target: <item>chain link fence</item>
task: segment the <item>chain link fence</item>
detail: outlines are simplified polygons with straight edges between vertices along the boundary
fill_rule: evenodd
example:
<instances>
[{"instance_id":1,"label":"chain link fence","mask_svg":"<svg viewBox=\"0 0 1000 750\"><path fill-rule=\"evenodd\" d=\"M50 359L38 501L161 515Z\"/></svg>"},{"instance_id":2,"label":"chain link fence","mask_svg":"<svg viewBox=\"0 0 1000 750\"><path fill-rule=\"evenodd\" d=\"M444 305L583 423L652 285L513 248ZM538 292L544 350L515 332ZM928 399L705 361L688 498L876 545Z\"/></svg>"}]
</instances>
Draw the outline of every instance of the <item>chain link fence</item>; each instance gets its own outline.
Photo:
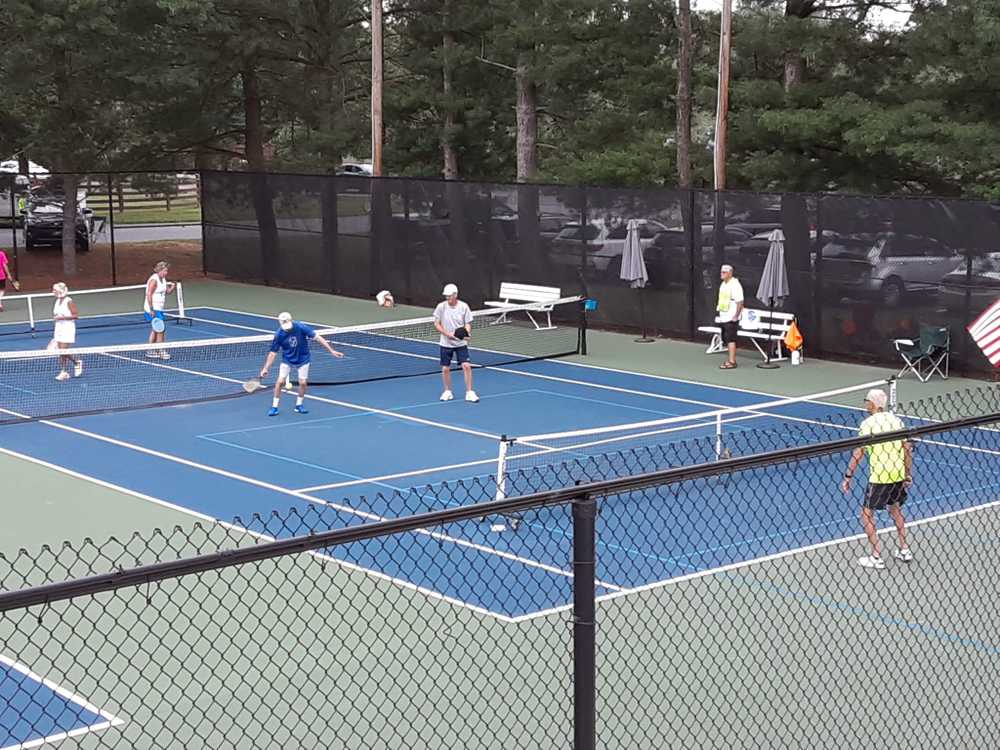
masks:
<instances>
[{"instance_id":1,"label":"chain link fence","mask_svg":"<svg viewBox=\"0 0 1000 750\"><path fill-rule=\"evenodd\" d=\"M55 280L67 278L77 288L100 288L145 282L156 262L167 259L178 279L203 275L200 178L197 172L59 173L0 174L0 247L6 250L12 270L26 292L47 289ZM66 278L62 249L66 192L76 193L74 248L75 274Z\"/></svg>"},{"instance_id":2,"label":"chain link fence","mask_svg":"<svg viewBox=\"0 0 1000 750\"><path fill-rule=\"evenodd\" d=\"M622 473L617 460L583 459L558 480L551 466L534 466L519 474L521 496L495 501L487 479L424 488L408 516L346 526L338 507L317 505L223 524L203 523L98 543L92 540L0 558L0 747L28 747L57 740L70 747L146 748L363 747L513 748L728 747L993 746L1000 735L992 708L1000 691L997 566L1000 562L1000 387L984 387L898 408L905 430L874 437L855 437L862 414L838 421L836 433L804 422L786 436L744 430L739 447L722 460L695 441L677 441L656 452L638 448ZM862 568L857 561L873 551L860 523L865 468L847 492L840 486L852 452L904 438L913 444L913 483L902 509L912 562L895 559L899 531L879 512L884 570Z\"/></svg>"},{"instance_id":3,"label":"chain link fence","mask_svg":"<svg viewBox=\"0 0 1000 750\"><path fill-rule=\"evenodd\" d=\"M442 280L455 281L473 306L495 298L503 281L557 286L574 293L582 289L601 302L592 325L614 330L643 328L667 336L699 339L698 326L712 323L719 264L734 264L751 304L762 305L755 297L769 247L767 235L776 228L783 229L791 294L779 309L797 315L811 354L893 365L899 359L891 345L892 337L917 337L921 326L948 326L954 343L953 364L967 372L986 372L988 365L961 330L1000 295L997 205L988 202L926 198L883 198L829 194L779 194L488 184L411 179L204 172L206 269L227 278L369 298L383 288L391 289L399 302L434 305ZM636 218L649 276L649 285L639 294L619 278L627 224Z\"/></svg>"}]
</instances>

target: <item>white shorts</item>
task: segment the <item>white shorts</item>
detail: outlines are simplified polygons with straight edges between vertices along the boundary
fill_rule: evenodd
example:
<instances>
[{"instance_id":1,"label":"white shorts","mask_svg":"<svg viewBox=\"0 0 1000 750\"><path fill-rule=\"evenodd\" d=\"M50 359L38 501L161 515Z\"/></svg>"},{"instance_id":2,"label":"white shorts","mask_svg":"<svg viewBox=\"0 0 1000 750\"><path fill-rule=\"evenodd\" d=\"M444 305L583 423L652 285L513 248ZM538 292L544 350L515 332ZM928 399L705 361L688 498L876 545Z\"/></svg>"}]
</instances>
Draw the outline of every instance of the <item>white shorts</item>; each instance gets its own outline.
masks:
<instances>
[{"instance_id":1,"label":"white shorts","mask_svg":"<svg viewBox=\"0 0 1000 750\"><path fill-rule=\"evenodd\" d=\"M294 368L296 371L296 378L298 382L308 381L310 363L307 363ZM294 366L282 362L279 367L279 379L286 380Z\"/></svg>"},{"instance_id":2,"label":"white shorts","mask_svg":"<svg viewBox=\"0 0 1000 750\"><path fill-rule=\"evenodd\" d=\"M74 321L57 321L54 326L53 339L56 343L65 344L74 344L76 337L76 326Z\"/></svg>"}]
</instances>

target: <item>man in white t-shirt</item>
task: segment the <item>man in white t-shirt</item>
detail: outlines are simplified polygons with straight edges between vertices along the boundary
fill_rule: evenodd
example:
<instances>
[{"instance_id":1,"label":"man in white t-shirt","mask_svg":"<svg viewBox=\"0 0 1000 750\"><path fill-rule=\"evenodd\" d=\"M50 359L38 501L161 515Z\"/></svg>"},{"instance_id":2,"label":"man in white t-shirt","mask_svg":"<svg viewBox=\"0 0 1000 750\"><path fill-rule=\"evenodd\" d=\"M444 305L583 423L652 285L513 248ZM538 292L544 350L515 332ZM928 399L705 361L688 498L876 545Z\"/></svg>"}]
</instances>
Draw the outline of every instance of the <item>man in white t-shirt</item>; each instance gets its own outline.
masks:
<instances>
[{"instance_id":1,"label":"man in white t-shirt","mask_svg":"<svg viewBox=\"0 0 1000 750\"><path fill-rule=\"evenodd\" d=\"M737 368L736 357L736 345L739 322L744 306L744 293L739 280L733 276L733 267L727 264L722 266L720 270L721 283L719 290L717 309L717 320L720 324L722 343L728 347L728 359L721 365L719 369L733 369Z\"/></svg>"},{"instance_id":2,"label":"man in white t-shirt","mask_svg":"<svg viewBox=\"0 0 1000 750\"><path fill-rule=\"evenodd\" d=\"M458 287L450 282L444 288L442 294L447 298L436 307L433 317L436 329L440 334L440 362L442 369L443 392L440 397L441 402L453 400L453 393L451 389L451 363L454 358L463 370L466 389L465 401L478 402L479 398L473 389L473 379L467 340L471 336L473 317L469 306L458 299Z\"/></svg>"}]
</instances>

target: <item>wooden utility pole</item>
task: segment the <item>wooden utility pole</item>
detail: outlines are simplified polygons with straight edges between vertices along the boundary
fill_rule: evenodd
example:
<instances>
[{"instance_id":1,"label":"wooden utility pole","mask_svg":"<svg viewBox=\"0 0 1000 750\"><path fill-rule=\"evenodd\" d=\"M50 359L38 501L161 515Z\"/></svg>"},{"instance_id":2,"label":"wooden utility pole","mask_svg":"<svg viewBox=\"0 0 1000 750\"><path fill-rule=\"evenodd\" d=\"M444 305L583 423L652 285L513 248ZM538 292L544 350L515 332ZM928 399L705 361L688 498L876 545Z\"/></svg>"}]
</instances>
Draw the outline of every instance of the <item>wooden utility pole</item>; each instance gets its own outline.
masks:
<instances>
[{"instance_id":1,"label":"wooden utility pole","mask_svg":"<svg viewBox=\"0 0 1000 750\"><path fill-rule=\"evenodd\" d=\"M723 0L722 7L720 49L718 75L718 87L714 158L714 168L715 190L723 190L726 186L726 164L729 94L732 29L732 0Z\"/></svg>"},{"instance_id":2,"label":"wooden utility pole","mask_svg":"<svg viewBox=\"0 0 1000 750\"><path fill-rule=\"evenodd\" d=\"M676 96L676 144L678 187L689 188L692 182L691 149L691 124L693 103L692 98L692 47L691 0L678 0L677 28L678 32L678 49L677 60L678 78Z\"/></svg>"},{"instance_id":3,"label":"wooden utility pole","mask_svg":"<svg viewBox=\"0 0 1000 750\"><path fill-rule=\"evenodd\" d=\"M371 36L372 78L371 103L371 120L372 130L371 137L372 167L374 176L382 176L383 117L383 11L382 0L372 0Z\"/></svg>"}]
</instances>

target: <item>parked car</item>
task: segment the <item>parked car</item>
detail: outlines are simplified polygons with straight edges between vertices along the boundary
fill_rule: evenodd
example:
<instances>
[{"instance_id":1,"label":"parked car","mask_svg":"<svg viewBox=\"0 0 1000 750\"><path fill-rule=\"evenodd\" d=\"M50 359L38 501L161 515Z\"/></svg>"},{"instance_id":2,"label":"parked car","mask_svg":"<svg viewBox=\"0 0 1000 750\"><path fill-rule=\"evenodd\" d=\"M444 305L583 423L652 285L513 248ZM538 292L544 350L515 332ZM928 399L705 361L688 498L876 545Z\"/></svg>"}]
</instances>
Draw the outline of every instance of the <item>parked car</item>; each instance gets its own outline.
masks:
<instances>
[{"instance_id":1,"label":"parked car","mask_svg":"<svg viewBox=\"0 0 1000 750\"><path fill-rule=\"evenodd\" d=\"M688 283L690 261L688 248L689 240L687 231L678 227L657 232L653 242L643 251L651 286L662 288L671 283ZM715 249L715 227L710 224L703 224L700 233L700 252L695 259L696 266L701 269L704 285L709 289L717 276ZM751 233L743 229L726 226L722 253L722 263L730 263L739 269L738 252L743 243L750 239Z\"/></svg>"},{"instance_id":2,"label":"parked car","mask_svg":"<svg viewBox=\"0 0 1000 750\"><path fill-rule=\"evenodd\" d=\"M543 245L550 246L556 237L559 236L560 232L572 222L572 218L565 216L543 214L539 216L539 232Z\"/></svg>"},{"instance_id":3,"label":"parked car","mask_svg":"<svg viewBox=\"0 0 1000 750\"><path fill-rule=\"evenodd\" d=\"M627 234L627 221L610 227L601 220L595 220L584 226L579 223L566 224L553 240L549 256L556 263L564 265L579 265L581 261L581 245L583 245L583 261L587 268L616 277L620 274L622 256ZM644 249L652 244L657 233L669 229L656 220L639 219L640 246Z\"/></svg>"},{"instance_id":4,"label":"parked car","mask_svg":"<svg viewBox=\"0 0 1000 750\"><path fill-rule=\"evenodd\" d=\"M27 209L24 214L24 228L25 250L30 251L38 247L61 247L63 230L63 203L54 201L33 199L27 205ZM81 209L77 211L76 224L76 248L78 252L86 252L90 251L93 220L93 212L89 209Z\"/></svg>"},{"instance_id":5,"label":"parked car","mask_svg":"<svg viewBox=\"0 0 1000 750\"><path fill-rule=\"evenodd\" d=\"M886 233L875 235L860 235L838 236L825 243L821 249L823 286L825 291L851 298L874 298L887 307L897 307L909 293L936 292L942 279L957 268L964 261L962 256L933 238L906 234Z\"/></svg>"},{"instance_id":6,"label":"parked car","mask_svg":"<svg viewBox=\"0 0 1000 750\"><path fill-rule=\"evenodd\" d=\"M967 276L965 263L943 277L939 289L939 300L946 309L956 312L965 312L967 288L969 300L969 313L976 316L1000 297L1000 252L994 252L972 259L971 275Z\"/></svg>"}]
</instances>

